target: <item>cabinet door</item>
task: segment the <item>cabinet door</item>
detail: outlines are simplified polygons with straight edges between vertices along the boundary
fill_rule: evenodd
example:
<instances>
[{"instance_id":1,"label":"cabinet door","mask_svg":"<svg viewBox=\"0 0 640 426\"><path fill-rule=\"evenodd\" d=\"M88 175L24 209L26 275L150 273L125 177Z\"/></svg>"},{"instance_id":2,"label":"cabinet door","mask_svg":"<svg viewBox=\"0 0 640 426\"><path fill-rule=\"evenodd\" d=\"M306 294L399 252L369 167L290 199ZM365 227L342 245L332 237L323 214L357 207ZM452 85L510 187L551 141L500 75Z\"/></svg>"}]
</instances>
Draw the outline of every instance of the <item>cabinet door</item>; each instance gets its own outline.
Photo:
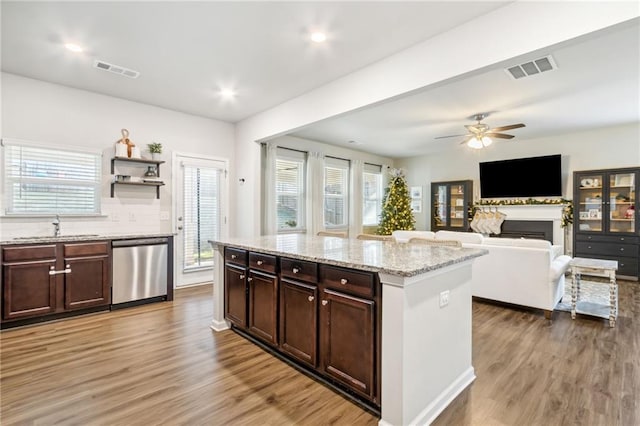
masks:
<instances>
[{"instance_id":1,"label":"cabinet door","mask_svg":"<svg viewBox=\"0 0 640 426\"><path fill-rule=\"evenodd\" d=\"M611 172L608 177L609 191L609 201L608 203L609 211L608 232L616 234L633 234L637 232L636 221L636 212L635 208L637 200L636 197L636 173L632 172Z\"/></svg>"},{"instance_id":2,"label":"cabinet door","mask_svg":"<svg viewBox=\"0 0 640 426\"><path fill-rule=\"evenodd\" d=\"M433 209L432 218L432 230L435 230L447 227L448 223L448 211L447 207L449 203L448 185L444 184L432 184L432 211Z\"/></svg>"},{"instance_id":3,"label":"cabinet door","mask_svg":"<svg viewBox=\"0 0 640 426\"><path fill-rule=\"evenodd\" d=\"M273 345L277 345L277 310L278 280L276 276L255 271L250 270L248 279L249 291L249 317L248 330L257 337Z\"/></svg>"},{"instance_id":4,"label":"cabinet door","mask_svg":"<svg viewBox=\"0 0 640 426\"><path fill-rule=\"evenodd\" d=\"M282 351L313 367L317 366L317 287L286 279L282 279L280 285L280 347Z\"/></svg>"},{"instance_id":5,"label":"cabinet door","mask_svg":"<svg viewBox=\"0 0 640 426\"><path fill-rule=\"evenodd\" d=\"M596 232L601 233L604 229L604 219L606 215L603 209L604 208L603 199L605 195L603 191L603 184L606 176L602 173L587 173L576 175L576 193L574 197L575 206L576 232Z\"/></svg>"},{"instance_id":6,"label":"cabinet door","mask_svg":"<svg viewBox=\"0 0 640 426\"><path fill-rule=\"evenodd\" d=\"M3 319L11 319L38 316L55 312L56 298L56 275L50 275L50 271L55 271L56 260L44 260L38 261L3 264Z\"/></svg>"},{"instance_id":7,"label":"cabinet door","mask_svg":"<svg viewBox=\"0 0 640 426\"><path fill-rule=\"evenodd\" d=\"M246 275L246 268L227 264L225 268L225 318L231 322L236 326L242 328L246 328L247 320L247 298Z\"/></svg>"},{"instance_id":8,"label":"cabinet door","mask_svg":"<svg viewBox=\"0 0 640 426\"><path fill-rule=\"evenodd\" d=\"M323 372L334 379L341 382L360 394L371 400L375 398L375 323L374 319L375 301L358 298L330 290L324 289L322 293L320 310L321 322L320 328L321 338L321 354L320 367Z\"/></svg>"},{"instance_id":9,"label":"cabinet door","mask_svg":"<svg viewBox=\"0 0 640 426\"><path fill-rule=\"evenodd\" d=\"M466 185L462 183L457 184L452 184L448 186L449 192L449 225L452 230L462 230L466 229L467 215L467 205L466 201L468 194L466 194Z\"/></svg>"},{"instance_id":10,"label":"cabinet door","mask_svg":"<svg viewBox=\"0 0 640 426\"><path fill-rule=\"evenodd\" d=\"M99 306L109 305L111 300L110 289L109 256L96 256L92 257L72 259L65 258L65 269L71 270L64 275L65 279L64 302L66 310L71 310Z\"/></svg>"}]
</instances>

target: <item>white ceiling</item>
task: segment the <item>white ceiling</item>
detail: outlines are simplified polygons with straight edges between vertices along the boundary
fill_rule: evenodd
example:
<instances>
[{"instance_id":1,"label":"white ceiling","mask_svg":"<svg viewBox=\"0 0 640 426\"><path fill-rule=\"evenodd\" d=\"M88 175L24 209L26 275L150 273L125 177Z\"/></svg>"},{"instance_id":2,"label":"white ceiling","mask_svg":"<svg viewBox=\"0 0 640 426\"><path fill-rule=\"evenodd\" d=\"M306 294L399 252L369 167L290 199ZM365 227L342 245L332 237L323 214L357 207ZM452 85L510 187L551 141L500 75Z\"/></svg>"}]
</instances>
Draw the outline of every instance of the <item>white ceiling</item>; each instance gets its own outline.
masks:
<instances>
[{"instance_id":1,"label":"white ceiling","mask_svg":"<svg viewBox=\"0 0 640 426\"><path fill-rule=\"evenodd\" d=\"M505 5L505 1L405 2L21 2L1 1L2 71L215 119L236 122L277 105L424 40ZM404 97L316 123L295 131L292 135L392 157L404 157L460 148L461 138L434 140L436 136L466 133L463 125L473 123L468 117L478 112L492 112L485 122L492 127L523 122L527 127L507 132L517 136L508 143L600 127L640 121L640 18L623 24L462 76ZM546 55L551 54L558 66L557 70L519 80L510 79L503 68ZM139 79L130 79L92 68L95 58L141 72ZM326 31L329 41L320 45L308 41L308 34L316 29ZM231 86L238 92L235 101L222 100L217 89ZM63 48L65 42L81 44L86 51L77 55ZM477 49L492 49L479 43Z\"/></svg>"},{"instance_id":2,"label":"white ceiling","mask_svg":"<svg viewBox=\"0 0 640 426\"><path fill-rule=\"evenodd\" d=\"M508 3L504 1L351 2L24 2L2 1L2 71L206 117L236 122L288 100ZM95 58L141 72L139 79L131 79L92 68ZM328 41L321 45L310 42L307 35L316 29L327 32ZM234 87L238 94L234 101L223 101L217 93L220 87ZM86 50L78 55L64 49L63 44L70 42L83 46Z\"/></svg>"},{"instance_id":3,"label":"white ceiling","mask_svg":"<svg viewBox=\"0 0 640 426\"><path fill-rule=\"evenodd\" d=\"M527 127L505 132L516 136L510 141L500 140L496 143L524 143L530 139L640 121L640 20L632 21L518 58L473 73L402 98L322 121L295 131L291 135L344 146L391 157L406 157L463 148L460 144L464 137L435 140L436 136L466 134L464 125L475 123L468 117L481 112L492 112L484 123L494 127L523 122ZM554 58L559 69L513 81L503 69L549 54ZM350 145L349 139L360 144ZM481 50L492 46L479 46Z\"/></svg>"}]
</instances>

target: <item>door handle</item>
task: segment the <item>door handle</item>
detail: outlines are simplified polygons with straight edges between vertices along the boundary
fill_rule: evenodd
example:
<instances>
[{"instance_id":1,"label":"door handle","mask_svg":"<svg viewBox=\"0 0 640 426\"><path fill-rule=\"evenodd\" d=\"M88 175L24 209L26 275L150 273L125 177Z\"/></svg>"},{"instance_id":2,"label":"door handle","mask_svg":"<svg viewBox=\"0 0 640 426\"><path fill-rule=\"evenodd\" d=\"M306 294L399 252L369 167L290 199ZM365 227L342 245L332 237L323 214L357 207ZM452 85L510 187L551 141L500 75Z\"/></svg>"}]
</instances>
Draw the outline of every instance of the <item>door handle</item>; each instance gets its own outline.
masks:
<instances>
[{"instance_id":1,"label":"door handle","mask_svg":"<svg viewBox=\"0 0 640 426\"><path fill-rule=\"evenodd\" d=\"M177 228L178 230L182 230L184 228L182 226L178 226Z\"/></svg>"},{"instance_id":2,"label":"door handle","mask_svg":"<svg viewBox=\"0 0 640 426\"><path fill-rule=\"evenodd\" d=\"M68 264L67 267L67 268L63 270L51 270L49 271L49 275L65 274L70 273L72 272L71 267L70 269Z\"/></svg>"}]
</instances>

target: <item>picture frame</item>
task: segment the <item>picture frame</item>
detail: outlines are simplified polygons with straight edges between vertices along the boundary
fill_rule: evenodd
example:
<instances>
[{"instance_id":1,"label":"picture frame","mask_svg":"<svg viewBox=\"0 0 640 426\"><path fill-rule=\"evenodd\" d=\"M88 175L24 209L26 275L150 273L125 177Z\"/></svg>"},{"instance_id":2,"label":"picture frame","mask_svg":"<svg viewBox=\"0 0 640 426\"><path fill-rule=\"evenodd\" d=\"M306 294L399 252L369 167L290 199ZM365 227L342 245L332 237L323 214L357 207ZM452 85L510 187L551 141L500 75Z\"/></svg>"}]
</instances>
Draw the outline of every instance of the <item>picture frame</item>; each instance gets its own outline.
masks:
<instances>
[{"instance_id":1,"label":"picture frame","mask_svg":"<svg viewBox=\"0 0 640 426\"><path fill-rule=\"evenodd\" d=\"M579 218L582 219L588 219L589 217L589 212L587 211L580 211L579 214Z\"/></svg>"},{"instance_id":2,"label":"picture frame","mask_svg":"<svg viewBox=\"0 0 640 426\"><path fill-rule=\"evenodd\" d=\"M410 189L410 195L412 199L421 199L422 197L422 187L420 186L412 186Z\"/></svg>"},{"instance_id":3,"label":"picture frame","mask_svg":"<svg viewBox=\"0 0 640 426\"><path fill-rule=\"evenodd\" d=\"M598 209L589 209L588 213L588 217L591 219L599 219L600 217L600 210Z\"/></svg>"},{"instance_id":4,"label":"picture frame","mask_svg":"<svg viewBox=\"0 0 640 426\"><path fill-rule=\"evenodd\" d=\"M415 199L411 201L411 208L414 213L421 213L422 211L422 200L420 199Z\"/></svg>"}]
</instances>

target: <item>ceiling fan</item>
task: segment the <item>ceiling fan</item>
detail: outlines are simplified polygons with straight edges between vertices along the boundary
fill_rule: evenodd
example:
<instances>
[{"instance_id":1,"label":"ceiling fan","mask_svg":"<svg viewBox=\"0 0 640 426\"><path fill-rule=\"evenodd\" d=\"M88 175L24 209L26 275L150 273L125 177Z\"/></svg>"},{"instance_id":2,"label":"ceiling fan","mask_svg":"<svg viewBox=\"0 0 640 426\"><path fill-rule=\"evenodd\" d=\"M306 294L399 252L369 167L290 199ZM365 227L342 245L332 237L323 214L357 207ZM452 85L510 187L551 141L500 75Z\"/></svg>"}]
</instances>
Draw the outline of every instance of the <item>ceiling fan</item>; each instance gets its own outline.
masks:
<instances>
[{"instance_id":1,"label":"ceiling fan","mask_svg":"<svg viewBox=\"0 0 640 426\"><path fill-rule=\"evenodd\" d=\"M513 135L506 134L500 132L525 127L522 123L491 128L486 124L480 122L487 117L488 117L489 113L478 113L471 117L470 117L478 122L475 124L467 125L463 126L468 130L468 134L441 136L434 138L437 139L456 137L466 137L460 144L467 144L470 148L480 149L484 147L489 146L492 142L491 138L508 139L514 138Z\"/></svg>"}]
</instances>

